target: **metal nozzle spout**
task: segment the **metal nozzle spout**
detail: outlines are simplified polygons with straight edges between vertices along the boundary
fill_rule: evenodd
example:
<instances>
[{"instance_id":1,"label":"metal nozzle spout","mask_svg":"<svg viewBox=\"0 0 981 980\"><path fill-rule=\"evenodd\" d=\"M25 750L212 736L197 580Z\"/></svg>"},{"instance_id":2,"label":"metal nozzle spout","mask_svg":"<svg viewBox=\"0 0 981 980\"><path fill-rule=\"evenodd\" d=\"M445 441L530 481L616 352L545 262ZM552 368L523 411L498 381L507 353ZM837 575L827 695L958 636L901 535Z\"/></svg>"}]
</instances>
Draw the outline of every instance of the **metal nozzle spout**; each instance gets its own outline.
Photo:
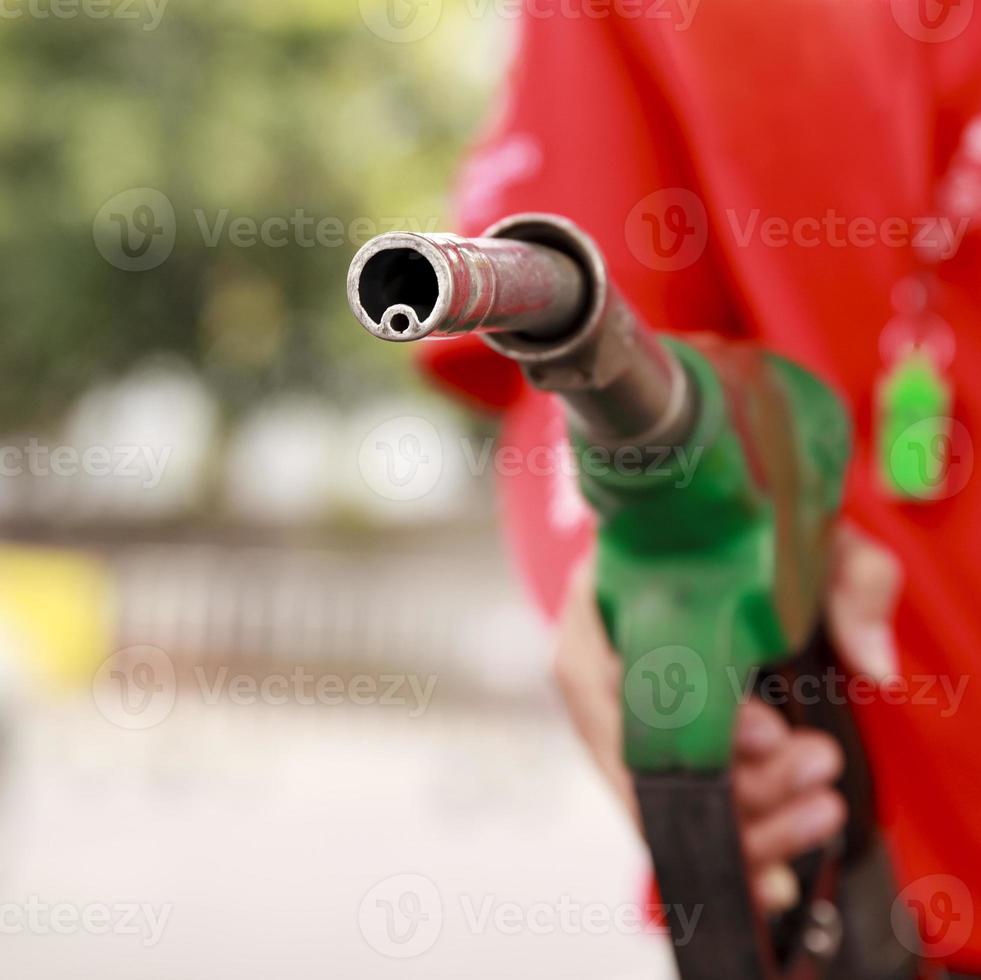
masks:
<instances>
[{"instance_id":1,"label":"metal nozzle spout","mask_svg":"<svg viewBox=\"0 0 981 980\"><path fill-rule=\"evenodd\" d=\"M573 429L594 444L609 446L677 444L689 433L695 409L693 387L677 358L639 323L610 282L603 257L592 240L570 221L553 215L527 214L505 219L474 240L439 234L392 233L369 241L355 256L348 275L348 299L355 316L374 337L401 342L477 332L491 348L518 362L532 385L563 397Z\"/></svg>"},{"instance_id":2,"label":"metal nozzle spout","mask_svg":"<svg viewBox=\"0 0 981 980\"><path fill-rule=\"evenodd\" d=\"M428 336L448 336L464 332L516 331L532 337L556 337L571 330L583 305L584 284L581 272L570 258L552 249L507 239L466 239L451 235L392 233L371 240L355 255L348 277L348 299L355 316L374 336L395 342L413 341Z\"/></svg>"}]
</instances>

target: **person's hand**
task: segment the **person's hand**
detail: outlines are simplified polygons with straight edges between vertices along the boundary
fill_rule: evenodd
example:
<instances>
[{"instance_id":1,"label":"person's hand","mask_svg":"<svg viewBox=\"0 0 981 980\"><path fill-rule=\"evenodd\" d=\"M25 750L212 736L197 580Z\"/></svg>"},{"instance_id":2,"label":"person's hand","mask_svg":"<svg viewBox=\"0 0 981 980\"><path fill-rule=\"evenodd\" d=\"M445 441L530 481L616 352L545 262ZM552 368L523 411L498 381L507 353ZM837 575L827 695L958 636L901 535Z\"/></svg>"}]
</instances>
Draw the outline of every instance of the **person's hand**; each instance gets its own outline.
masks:
<instances>
[{"instance_id":1,"label":"person's hand","mask_svg":"<svg viewBox=\"0 0 981 980\"><path fill-rule=\"evenodd\" d=\"M838 651L849 670L856 674L865 674L880 682L895 676L898 670L898 657L893 628L893 616L902 590L903 578L901 562L891 551L852 525L843 523L837 530L834 542L831 583L828 600L829 625Z\"/></svg>"},{"instance_id":2,"label":"person's hand","mask_svg":"<svg viewBox=\"0 0 981 980\"><path fill-rule=\"evenodd\" d=\"M842 773L844 761L841 749L831 737L817 731L790 728L777 710L754 698L739 710L734 739L733 784L753 892L763 908L774 913L794 906L799 898L797 881L787 862L829 840L843 827L847 816L844 802L833 786ZM620 660L610 646L595 604L591 561L574 576L560 623L554 668L572 720L599 767L638 824L639 816L630 775L623 762L620 693L622 673ZM835 566L829 604L832 631L850 668L883 679L895 670L895 656L889 621L902 582L897 560L857 531L844 528L836 539Z\"/></svg>"}]
</instances>

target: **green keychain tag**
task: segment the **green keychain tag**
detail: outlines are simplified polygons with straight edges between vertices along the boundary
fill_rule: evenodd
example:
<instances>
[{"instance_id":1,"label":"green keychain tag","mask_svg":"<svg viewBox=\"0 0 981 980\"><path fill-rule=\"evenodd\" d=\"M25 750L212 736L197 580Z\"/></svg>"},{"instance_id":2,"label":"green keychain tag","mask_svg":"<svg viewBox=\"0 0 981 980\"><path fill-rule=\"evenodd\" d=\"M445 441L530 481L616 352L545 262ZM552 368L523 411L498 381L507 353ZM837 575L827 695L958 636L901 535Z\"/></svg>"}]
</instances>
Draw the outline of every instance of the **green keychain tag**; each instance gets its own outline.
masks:
<instances>
[{"instance_id":1,"label":"green keychain tag","mask_svg":"<svg viewBox=\"0 0 981 980\"><path fill-rule=\"evenodd\" d=\"M952 388L924 348L916 348L898 361L880 382L877 394L877 452L881 482L890 493L907 499L928 501L944 497L950 464Z\"/></svg>"}]
</instances>

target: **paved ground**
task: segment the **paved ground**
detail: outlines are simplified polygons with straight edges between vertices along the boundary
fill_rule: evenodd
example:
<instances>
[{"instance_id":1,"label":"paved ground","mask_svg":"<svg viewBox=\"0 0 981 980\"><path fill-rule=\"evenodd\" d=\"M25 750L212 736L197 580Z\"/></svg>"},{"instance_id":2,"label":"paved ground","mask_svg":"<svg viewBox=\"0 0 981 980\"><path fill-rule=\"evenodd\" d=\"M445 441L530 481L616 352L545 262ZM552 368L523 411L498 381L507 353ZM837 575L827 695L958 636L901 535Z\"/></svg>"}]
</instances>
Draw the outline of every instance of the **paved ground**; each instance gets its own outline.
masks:
<instances>
[{"instance_id":1,"label":"paved ground","mask_svg":"<svg viewBox=\"0 0 981 980\"><path fill-rule=\"evenodd\" d=\"M13 980L310 980L314 978L561 978L565 980L628 980L671 977L664 940L637 932L634 915L645 877L642 849L555 710L432 709L420 720L377 708L182 707L150 732L125 732L104 721L88 698L32 709L17 727L2 816L0 891L4 976Z\"/></svg>"}]
</instances>

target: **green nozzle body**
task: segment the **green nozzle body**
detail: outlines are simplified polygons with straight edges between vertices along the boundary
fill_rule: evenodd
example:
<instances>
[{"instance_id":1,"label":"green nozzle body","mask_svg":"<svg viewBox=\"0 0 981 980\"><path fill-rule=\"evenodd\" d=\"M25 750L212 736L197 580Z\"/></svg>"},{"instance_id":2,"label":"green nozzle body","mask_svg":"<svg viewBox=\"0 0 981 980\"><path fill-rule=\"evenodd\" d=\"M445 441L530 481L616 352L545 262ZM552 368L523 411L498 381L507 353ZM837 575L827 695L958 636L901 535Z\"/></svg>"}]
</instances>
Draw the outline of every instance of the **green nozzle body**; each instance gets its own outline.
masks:
<instances>
[{"instance_id":1,"label":"green nozzle body","mask_svg":"<svg viewBox=\"0 0 981 980\"><path fill-rule=\"evenodd\" d=\"M831 525L839 507L850 442L848 416L835 395L812 375L776 356L718 346L709 354L690 345L662 338L682 361L699 395L695 427L684 444L663 448L658 460L637 466L599 464L581 439L576 440L583 492L599 516L597 587L600 608L613 644L624 660L623 710L626 760L633 770L651 771L723 769L729 764L735 711L751 690L755 672L795 653L803 644L819 616Z\"/></svg>"}]
</instances>

